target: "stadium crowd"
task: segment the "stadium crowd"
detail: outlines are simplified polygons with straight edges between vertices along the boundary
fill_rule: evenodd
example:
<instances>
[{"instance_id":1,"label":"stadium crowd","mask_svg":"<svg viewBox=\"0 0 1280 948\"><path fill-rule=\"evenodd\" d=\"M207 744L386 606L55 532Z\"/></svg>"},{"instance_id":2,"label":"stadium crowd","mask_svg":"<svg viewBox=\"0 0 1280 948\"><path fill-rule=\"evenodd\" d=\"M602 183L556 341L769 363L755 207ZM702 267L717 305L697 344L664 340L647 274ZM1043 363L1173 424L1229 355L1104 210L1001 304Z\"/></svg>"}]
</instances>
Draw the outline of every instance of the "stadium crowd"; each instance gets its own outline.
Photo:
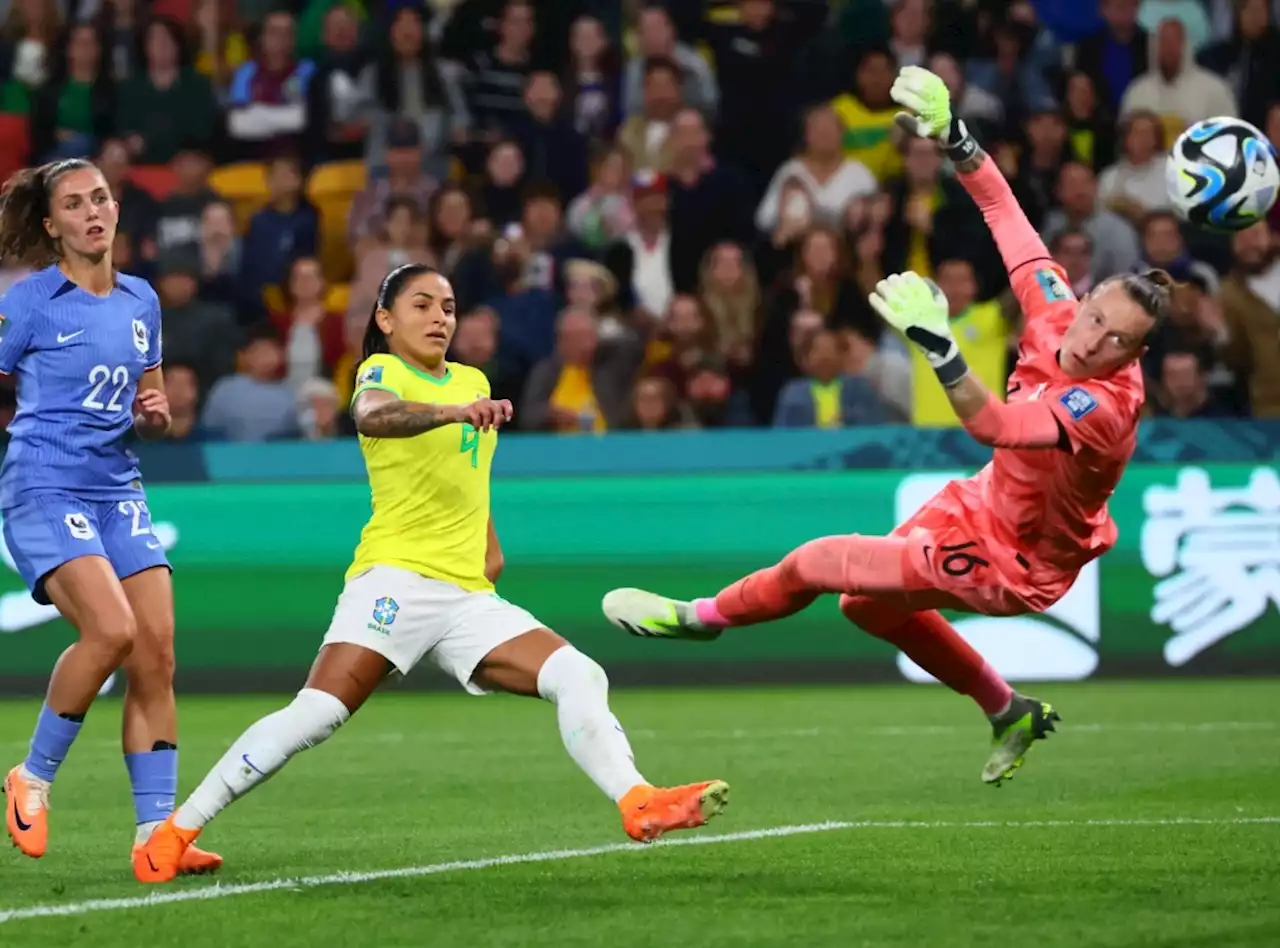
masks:
<instances>
[{"instance_id":1,"label":"stadium crowd","mask_svg":"<svg viewBox=\"0 0 1280 948\"><path fill-rule=\"evenodd\" d=\"M95 155L122 205L115 264L154 282L162 303L166 379L177 440L325 438L351 434L345 410L365 326L385 272L406 261L430 262L452 277L460 310L451 359L484 368L497 396L514 400L517 428L565 432L754 425L835 427L889 421L942 426L956 423L932 371L881 325L865 297L881 275L912 268L945 289L969 366L1001 391L1016 348L1019 315L985 224L929 141L903 138L888 91L899 66L920 64L938 73L1081 294L1107 275L1159 265L1181 282L1173 318L1146 357L1149 413L1177 417L1280 416L1280 214L1231 238L1187 230L1168 210L1163 153L1185 126L1213 115L1240 115L1280 142L1280 0L670 0L666 4L585 0L11 0L0 43L0 173L63 156ZM30 271L6 260L0 280L7 287Z\"/></svg>"}]
</instances>

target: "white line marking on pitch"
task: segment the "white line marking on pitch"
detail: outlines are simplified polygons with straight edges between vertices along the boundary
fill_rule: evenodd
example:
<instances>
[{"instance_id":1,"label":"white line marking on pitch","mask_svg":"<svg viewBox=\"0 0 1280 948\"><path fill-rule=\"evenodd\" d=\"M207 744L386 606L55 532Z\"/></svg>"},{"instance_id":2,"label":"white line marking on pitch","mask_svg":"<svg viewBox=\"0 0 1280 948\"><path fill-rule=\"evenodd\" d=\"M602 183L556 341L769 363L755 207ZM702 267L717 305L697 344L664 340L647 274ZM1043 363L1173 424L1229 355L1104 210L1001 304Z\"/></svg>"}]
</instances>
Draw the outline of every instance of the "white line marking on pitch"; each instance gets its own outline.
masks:
<instances>
[{"instance_id":1,"label":"white line marking on pitch","mask_svg":"<svg viewBox=\"0 0 1280 948\"><path fill-rule=\"evenodd\" d=\"M649 846L627 843L507 855L418 866L281 879L160 891L144 896L36 905L0 911L0 924L38 918L63 917L123 910L153 908L170 904L218 899L283 890L293 890L409 878L514 865L560 861L618 853L641 853L678 846L711 845L846 830L950 829L1025 828L1151 827L1280 824L1280 816L1214 819L1202 818L999 821L835 821L669 839Z\"/></svg>"}]
</instances>

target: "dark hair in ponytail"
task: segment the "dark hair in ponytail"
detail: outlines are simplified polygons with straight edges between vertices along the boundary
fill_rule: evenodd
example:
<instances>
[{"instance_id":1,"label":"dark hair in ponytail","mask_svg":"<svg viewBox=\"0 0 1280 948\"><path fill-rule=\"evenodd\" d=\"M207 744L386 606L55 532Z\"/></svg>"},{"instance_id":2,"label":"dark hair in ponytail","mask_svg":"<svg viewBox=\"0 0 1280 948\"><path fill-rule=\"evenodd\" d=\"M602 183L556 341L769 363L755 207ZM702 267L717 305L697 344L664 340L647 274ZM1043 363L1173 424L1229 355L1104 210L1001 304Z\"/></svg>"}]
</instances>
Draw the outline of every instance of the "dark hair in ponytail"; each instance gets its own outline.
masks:
<instances>
[{"instance_id":1,"label":"dark hair in ponytail","mask_svg":"<svg viewBox=\"0 0 1280 948\"><path fill-rule=\"evenodd\" d=\"M1131 300L1138 304L1155 323L1144 340L1149 343L1168 318L1172 309L1174 291L1179 285L1166 270L1155 268L1135 274L1128 274L1116 277Z\"/></svg>"},{"instance_id":2,"label":"dark hair in ponytail","mask_svg":"<svg viewBox=\"0 0 1280 948\"><path fill-rule=\"evenodd\" d=\"M378 296L372 308L363 341L362 352L362 359L367 359L376 354L385 354L390 352L388 339L377 322L377 312L381 309L390 310L411 280L419 276L438 272L435 268L425 264L405 264L389 272L380 285Z\"/></svg>"},{"instance_id":3,"label":"dark hair in ponytail","mask_svg":"<svg viewBox=\"0 0 1280 948\"><path fill-rule=\"evenodd\" d=\"M0 259L40 267L49 265L61 256L59 242L49 236L43 221L50 216L52 195L58 180L67 173L87 168L97 169L86 159L69 159L21 170L9 178L0 202Z\"/></svg>"}]
</instances>

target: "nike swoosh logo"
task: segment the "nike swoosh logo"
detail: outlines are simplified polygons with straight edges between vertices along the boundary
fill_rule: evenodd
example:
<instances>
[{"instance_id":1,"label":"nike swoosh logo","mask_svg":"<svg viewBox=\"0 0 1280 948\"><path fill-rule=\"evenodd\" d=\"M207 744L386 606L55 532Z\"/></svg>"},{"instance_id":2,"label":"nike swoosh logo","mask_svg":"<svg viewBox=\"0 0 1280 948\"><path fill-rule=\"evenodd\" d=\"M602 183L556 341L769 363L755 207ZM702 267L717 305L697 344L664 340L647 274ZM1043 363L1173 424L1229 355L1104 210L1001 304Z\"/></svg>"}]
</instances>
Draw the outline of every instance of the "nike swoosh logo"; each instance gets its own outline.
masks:
<instances>
[{"instance_id":1,"label":"nike swoosh logo","mask_svg":"<svg viewBox=\"0 0 1280 948\"><path fill-rule=\"evenodd\" d=\"M1015 382L1007 388L1006 395L1007 397L1021 390L1022 386L1021 382Z\"/></svg>"},{"instance_id":2,"label":"nike swoosh logo","mask_svg":"<svg viewBox=\"0 0 1280 948\"><path fill-rule=\"evenodd\" d=\"M156 550L161 548L162 544L156 541L148 541L146 545L148 549Z\"/></svg>"},{"instance_id":3,"label":"nike swoosh logo","mask_svg":"<svg viewBox=\"0 0 1280 948\"><path fill-rule=\"evenodd\" d=\"M265 777L267 775L249 761L247 754L242 754L242 760L246 766L247 766L255 772Z\"/></svg>"},{"instance_id":4,"label":"nike swoosh logo","mask_svg":"<svg viewBox=\"0 0 1280 948\"><path fill-rule=\"evenodd\" d=\"M146 853L146 857L149 868L154 872L159 872L158 867L156 867L149 853Z\"/></svg>"},{"instance_id":5,"label":"nike swoosh logo","mask_svg":"<svg viewBox=\"0 0 1280 948\"><path fill-rule=\"evenodd\" d=\"M83 329L66 335L59 333L57 337L57 341L59 344L64 343L86 332Z\"/></svg>"},{"instance_id":6,"label":"nike swoosh logo","mask_svg":"<svg viewBox=\"0 0 1280 948\"><path fill-rule=\"evenodd\" d=\"M20 814L17 802L15 799L12 805L14 818L17 826L20 831L25 832L31 829L31 825L24 822Z\"/></svg>"}]
</instances>

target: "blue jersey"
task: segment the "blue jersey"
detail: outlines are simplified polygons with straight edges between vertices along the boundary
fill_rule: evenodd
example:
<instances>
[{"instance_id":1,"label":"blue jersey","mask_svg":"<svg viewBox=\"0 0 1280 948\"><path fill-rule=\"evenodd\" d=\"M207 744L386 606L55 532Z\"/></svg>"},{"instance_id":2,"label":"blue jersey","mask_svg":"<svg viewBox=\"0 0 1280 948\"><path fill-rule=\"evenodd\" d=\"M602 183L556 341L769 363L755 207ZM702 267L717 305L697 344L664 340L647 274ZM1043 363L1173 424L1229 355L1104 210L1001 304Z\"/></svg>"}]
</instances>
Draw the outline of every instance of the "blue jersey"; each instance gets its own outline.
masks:
<instances>
[{"instance_id":1,"label":"blue jersey","mask_svg":"<svg viewBox=\"0 0 1280 948\"><path fill-rule=\"evenodd\" d=\"M54 265L17 283L0 298L0 372L17 376L17 412L9 428L11 439L0 473L0 507L12 507L24 492L61 491L90 500L130 499L142 496L136 456L126 444L133 421L133 404L141 374L161 364L161 326L159 300L149 284L138 278L118 273L115 287L107 297L97 297L76 286Z\"/></svg>"}]
</instances>

